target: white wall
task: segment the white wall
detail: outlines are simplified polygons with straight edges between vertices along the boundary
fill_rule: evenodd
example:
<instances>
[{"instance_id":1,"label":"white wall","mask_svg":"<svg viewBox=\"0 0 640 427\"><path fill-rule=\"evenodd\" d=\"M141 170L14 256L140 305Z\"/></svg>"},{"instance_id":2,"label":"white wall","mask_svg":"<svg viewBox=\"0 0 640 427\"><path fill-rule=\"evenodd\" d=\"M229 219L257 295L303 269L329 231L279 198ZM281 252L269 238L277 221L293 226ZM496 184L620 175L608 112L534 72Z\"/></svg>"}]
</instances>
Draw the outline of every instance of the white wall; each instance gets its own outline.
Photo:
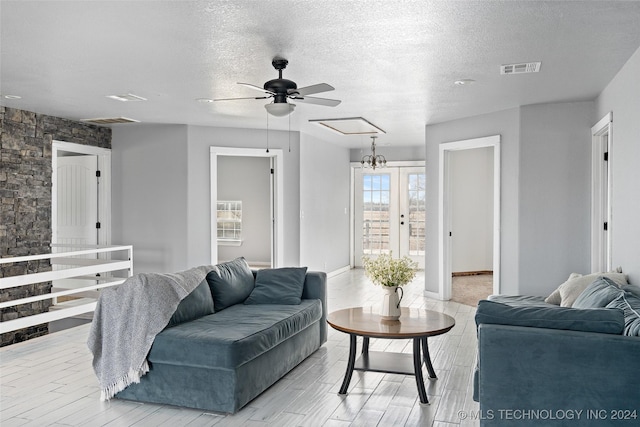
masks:
<instances>
[{"instance_id":1,"label":"white wall","mask_svg":"<svg viewBox=\"0 0 640 427\"><path fill-rule=\"evenodd\" d=\"M484 147L474 149L451 151L449 160L451 199L452 263L452 272L493 271L493 147Z\"/></svg>"},{"instance_id":2,"label":"white wall","mask_svg":"<svg viewBox=\"0 0 640 427\"><path fill-rule=\"evenodd\" d=\"M242 242L240 246L230 245L218 245L218 262L228 261L243 256L249 262L269 265L271 261L271 214L270 157L217 156L217 170L218 174L217 187L217 194L218 200L234 201L238 200L242 202Z\"/></svg>"},{"instance_id":3,"label":"white wall","mask_svg":"<svg viewBox=\"0 0 640 427\"><path fill-rule=\"evenodd\" d=\"M188 259L192 265L210 264L210 183L210 146L266 149L267 130L253 129L223 128L199 126L188 126L188 157L186 174L188 174L188 222L187 226L188 246ZM284 192L282 196L284 205L284 247L283 266L298 266L300 261L300 222L299 218L300 200L300 152L299 133L269 130L269 144L272 149L281 148L284 153Z\"/></svg>"},{"instance_id":4,"label":"white wall","mask_svg":"<svg viewBox=\"0 0 640 427\"><path fill-rule=\"evenodd\" d=\"M519 285L518 279L519 259L518 243L519 239L518 215L519 209L519 186L520 114L518 108L426 126L425 133L426 147L427 215L434 220L427 221L426 232L425 290L437 294L439 285L438 254L438 186L439 168L438 164L439 144L495 135L501 135L501 273L501 293L517 294Z\"/></svg>"},{"instance_id":5,"label":"white wall","mask_svg":"<svg viewBox=\"0 0 640 427\"><path fill-rule=\"evenodd\" d=\"M124 126L114 126L112 133L112 240L113 244L131 244L134 248L134 272L169 272L183 270L188 266L186 231L187 194L185 190L187 185L187 127L182 125L150 125L138 124L130 127Z\"/></svg>"},{"instance_id":6,"label":"white wall","mask_svg":"<svg viewBox=\"0 0 640 427\"><path fill-rule=\"evenodd\" d=\"M519 247L520 253L519 292L531 295L548 295L567 279L572 272L590 273L590 215L591 121L594 106L593 102L526 105L521 108L520 157L520 207L519 214L520 238Z\"/></svg>"},{"instance_id":7,"label":"white wall","mask_svg":"<svg viewBox=\"0 0 640 427\"><path fill-rule=\"evenodd\" d=\"M114 126L112 137L112 153L113 187L112 191L113 243L134 244L134 267L136 272L173 272L211 263L210 184L210 146L266 148L266 130L203 127L201 126L136 124L131 126ZM280 131L269 131L270 147L284 149L284 159L284 265L299 266L300 238L299 210L300 202L299 134Z\"/></svg>"},{"instance_id":8,"label":"white wall","mask_svg":"<svg viewBox=\"0 0 640 427\"><path fill-rule=\"evenodd\" d=\"M434 125L426 126L427 164L427 210L437 214L438 169L438 144L496 134L501 135L501 293L510 294L548 295L573 272L588 272L590 260L589 248L590 158L590 131L594 102L533 105ZM426 289L437 293L438 281L438 246L437 221L433 221L427 227Z\"/></svg>"},{"instance_id":9,"label":"white wall","mask_svg":"<svg viewBox=\"0 0 640 427\"><path fill-rule=\"evenodd\" d=\"M608 112L613 112L613 149L610 159L610 165L613 172L612 183L613 187L612 202L612 259L614 267L621 266L633 284L640 286L640 121L640 53L639 48L596 100L596 112L590 121L593 125Z\"/></svg>"},{"instance_id":10,"label":"white wall","mask_svg":"<svg viewBox=\"0 0 640 427\"><path fill-rule=\"evenodd\" d=\"M307 134L302 134L300 146L301 156L300 197L300 262L311 270L319 270L329 272L349 266L349 249L350 235L349 220L350 174L349 149L320 140Z\"/></svg>"}]
</instances>

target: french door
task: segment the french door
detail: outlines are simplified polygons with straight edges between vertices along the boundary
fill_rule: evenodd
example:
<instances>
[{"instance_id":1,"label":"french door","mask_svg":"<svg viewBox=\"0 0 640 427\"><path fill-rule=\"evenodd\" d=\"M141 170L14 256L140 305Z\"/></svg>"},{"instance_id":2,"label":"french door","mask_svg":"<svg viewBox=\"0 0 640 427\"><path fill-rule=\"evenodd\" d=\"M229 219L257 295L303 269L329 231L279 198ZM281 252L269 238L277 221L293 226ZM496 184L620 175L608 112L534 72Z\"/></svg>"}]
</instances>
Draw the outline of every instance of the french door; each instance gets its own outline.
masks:
<instances>
[{"instance_id":1,"label":"french door","mask_svg":"<svg viewBox=\"0 0 640 427\"><path fill-rule=\"evenodd\" d=\"M392 253L394 258L407 256L418 263L419 268L424 268L425 254L425 167L387 167L377 170L354 168L354 264L362 267L362 256L374 256L385 253Z\"/></svg>"}]
</instances>

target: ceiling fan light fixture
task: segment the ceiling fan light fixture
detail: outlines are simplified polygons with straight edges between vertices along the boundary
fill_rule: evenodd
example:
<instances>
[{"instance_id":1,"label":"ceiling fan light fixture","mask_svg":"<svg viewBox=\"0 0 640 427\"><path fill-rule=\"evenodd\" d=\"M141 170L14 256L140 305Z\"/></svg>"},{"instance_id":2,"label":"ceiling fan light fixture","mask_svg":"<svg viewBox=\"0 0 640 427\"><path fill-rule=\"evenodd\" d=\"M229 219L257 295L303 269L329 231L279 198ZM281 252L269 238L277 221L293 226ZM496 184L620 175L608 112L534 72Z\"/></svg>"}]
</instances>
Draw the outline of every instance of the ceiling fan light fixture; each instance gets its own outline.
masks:
<instances>
[{"instance_id":1,"label":"ceiling fan light fixture","mask_svg":"<svg viewBox=\"0 0 640 427\"><path fill-rule=\"evenodd\" d=\"M269 114L278 117L283 117L288 115L292 113L295 108L295 104L288 103L270 103L265 105L265 108Z\"/></svg>"}]
</instances>

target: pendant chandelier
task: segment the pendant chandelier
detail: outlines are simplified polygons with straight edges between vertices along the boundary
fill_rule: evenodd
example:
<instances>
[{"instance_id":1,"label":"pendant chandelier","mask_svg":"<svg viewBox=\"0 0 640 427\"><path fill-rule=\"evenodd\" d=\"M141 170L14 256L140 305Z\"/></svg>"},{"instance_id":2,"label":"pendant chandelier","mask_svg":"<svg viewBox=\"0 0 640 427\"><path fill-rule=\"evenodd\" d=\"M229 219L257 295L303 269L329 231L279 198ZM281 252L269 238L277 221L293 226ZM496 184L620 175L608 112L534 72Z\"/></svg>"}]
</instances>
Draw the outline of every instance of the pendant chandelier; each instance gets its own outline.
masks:
<instances>
[{"instance_id":1,"label":"pendant chandelier","mask_svg":"<svg viewBox=\"0 0 640 427\"><path fill-rule=\"evenodd\" d=\"M371 168L374 170L378 167L385 167L387 162L386 158L382 155L376 155L376 148L375 141L378 136L371 136L372 140L371 147L372 154L363 156L361 162L362 167L366 167Z\"/></svg>"}]
</instances>

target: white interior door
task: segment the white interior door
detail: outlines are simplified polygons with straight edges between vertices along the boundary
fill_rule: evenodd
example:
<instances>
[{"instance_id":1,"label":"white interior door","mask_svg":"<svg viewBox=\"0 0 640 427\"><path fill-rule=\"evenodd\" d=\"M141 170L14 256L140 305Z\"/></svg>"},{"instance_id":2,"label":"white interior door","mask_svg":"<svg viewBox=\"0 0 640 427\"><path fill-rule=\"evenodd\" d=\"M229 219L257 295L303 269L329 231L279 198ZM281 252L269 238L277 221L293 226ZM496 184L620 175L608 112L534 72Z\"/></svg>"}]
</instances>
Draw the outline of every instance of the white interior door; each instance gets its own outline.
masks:
<instances>
[{"instance_id":1,"label":"white interior door","mask_svg":"<svg viewBox=\"0 0 640 427\"><path fill-rule=\"evenodd\" d=\"M71 156L59 157L57 161L57 230L56 243L68 245L97 245L98 202L98 188L96 174L98 168L97 156L92 155Z\"/></svg>"},{"instance_id":2,"label":"white interior door","mask_svg":"<svg viewBox=\"0 0 640 427\"><path fill-rule=\"evenodd\" d=\"M58 251L70 251L86 245L97 245L98 241L98 184L96 174L98 167L98 155L71 155L58 157L56 167L57 177L56 184L57 210L56 221L56 234L53 239L53 243L65 245ZM53 281L54 290L75 288L94 284L94 280L63 279ZM54 265L55 269L61 269L66 267L59 265ZM90 296L82 293L75 296Z\"/></svg>"},{"instance_id":3,"label":"white interior door","mask_svg":"<svg viewBox=\"0 0 640 427\"><path fill-rule=\"evenodd\" d=\"M425 173L423 167L388 167L376 170L357 168L354 175L355 212L354 235L354 265L360 267L364 256L374 256L391 252L395 258L408 256L418 263L419 268L424 268L425 196Z\"/></svg>"}]
</instances>

